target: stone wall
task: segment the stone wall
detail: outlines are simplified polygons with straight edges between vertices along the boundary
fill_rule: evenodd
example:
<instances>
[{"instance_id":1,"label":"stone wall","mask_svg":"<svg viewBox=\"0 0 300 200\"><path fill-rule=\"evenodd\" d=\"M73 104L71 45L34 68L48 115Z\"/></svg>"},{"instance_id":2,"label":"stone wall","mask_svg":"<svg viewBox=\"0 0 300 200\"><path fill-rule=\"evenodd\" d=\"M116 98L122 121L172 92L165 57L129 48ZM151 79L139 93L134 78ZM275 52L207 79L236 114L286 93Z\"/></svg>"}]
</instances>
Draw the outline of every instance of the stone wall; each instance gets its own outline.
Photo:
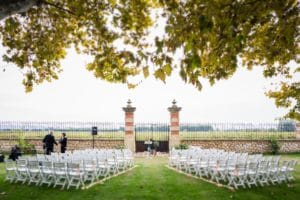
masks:
<instances>
[{"instance_id":1,"label":"stone wall","mask_svg":"<svg viewBox=\"0 0 300 200\"><path fill-rule=\"evenodd\" d=\"M258 153L265 153L271 151L271 144L269 140L182 140L181 143L185 143L189 145L195 146L199 146L205 148L214 148L223 149L229 151L241 152ZM295 152L300 152L300 140L277 140L280 147L280 152L288 153ZM92 148L92 139L68 139L68 150L81 149ZM95 148L115 148L120 146L124 146L124 140L95 140ZM9 152L12 146L18 144L18 140L4 139L0 139L0 152ZM41 139L28 139L27 141L35 146L38 152L43 152ZM54 146L56 152L60 150L60 145Z\"/></svg>"},{"instance_id":2,"label":"stone wall","mask_svg":"<svg viewBox=\"0 0 300 200\"><path fill-rule=\"evenodd\" d=\"M82 149L92 148L93 142L91 139L68 139L67 150ZM122 140L97 140L96 138L95 143L95 148L116 148L122 146L124 146L124 141ZM0 152L9 152L12 146L18 144L18 140L2 139L0 139ZM38 152L43 152L42 143L41 139L28 139L27 141L31 144L33 144ZM54 145L54 151L56 152L60 151L60 145L58 144L59 145Z\"/></svg>"},{"instance_id":3,"label":"stone wall","mask_svg":"<svg viewBox=\"0 0 300 200\"><path fill-rule=\"evenodd\" d=\"M195 146L199 146L203 148L212 148L223 149L227 151L243 152L254 153L264 153L271 152L271 144L269 140L182 140L181 143L185 143L189 145ZM289 153L296 152L300 152L300 140L278 140L278 143L280 147L280 152Z\"/></svg>"}]
</instances>

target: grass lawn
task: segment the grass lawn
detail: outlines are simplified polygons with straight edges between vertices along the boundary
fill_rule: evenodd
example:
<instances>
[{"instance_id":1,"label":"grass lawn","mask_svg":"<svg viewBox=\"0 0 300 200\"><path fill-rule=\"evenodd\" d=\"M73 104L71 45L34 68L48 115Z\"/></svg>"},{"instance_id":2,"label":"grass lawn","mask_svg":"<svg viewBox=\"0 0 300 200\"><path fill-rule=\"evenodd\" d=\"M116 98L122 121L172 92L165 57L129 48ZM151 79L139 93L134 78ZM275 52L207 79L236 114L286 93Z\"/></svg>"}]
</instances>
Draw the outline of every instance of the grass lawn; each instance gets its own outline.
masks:
<instances>
[{"instance_id":1,"label":"grass lawn","mask_svg":"<svg viewBox=\"0 0 300 200\"><path fill-rule=\"evenodd\" d=\"M193 132L181 131L180 134L183 140L208 139L269 139L273 138L280 139L296 139L296 132L269 132L257 131L259 132L251 131L213 131ZM30 131L0 131L0 139L17 139L21 138L36 139L42 139L48 133L45 131L38 132ZM165 141L168 140L168 131L160 132L156 131L152 132L142 132L136 131L136 139L139 141L144 141L151 138L155 140ZM98 135L94 137L97 139L103 139L120 140L124 139L124 131L108 132L104 132L98 131ZM85 139L92 139L92 136L90 132L77 131L65 131L68 138ZM54 131L54 135L57 140L61 137L61 132Z\"/></svg>"},{"instance_id":2,"label":"grass lawn","mask_svg":"<svg viewBox=\"0 0 300 200\"><path fill-rule=\"evenodd\" d=\"M58 188L39 187L17 184L11 184L4 181L5 176L4 165L0 164L0 199L3 200L59 200L69 199L76 200L83 199L87 200L102 199L100 200L109 199L121 200L124 199L138 199L145 200L149 199L176 200L192 200L205 199L212 200L217 199L221 200L226 199L243 199L264 200L268 199L277 200L295 200L300 198L300 165L298 164L295 174L296 179L295 183L289 185L284 184L275 186L261 187L250 189L242 189L235 192L230 191L224 188L219 188L214 185L175 172L165 167L167 163L167 158L160 158L151 159L143 158L135 158L135 163L140 166L126 173L111 179L101 185L97 185L87 190L61 190ZM293 154L289 155L283 155L283 159L297 159L300 164L300 154Z\"/></svg>"}]
</instances>

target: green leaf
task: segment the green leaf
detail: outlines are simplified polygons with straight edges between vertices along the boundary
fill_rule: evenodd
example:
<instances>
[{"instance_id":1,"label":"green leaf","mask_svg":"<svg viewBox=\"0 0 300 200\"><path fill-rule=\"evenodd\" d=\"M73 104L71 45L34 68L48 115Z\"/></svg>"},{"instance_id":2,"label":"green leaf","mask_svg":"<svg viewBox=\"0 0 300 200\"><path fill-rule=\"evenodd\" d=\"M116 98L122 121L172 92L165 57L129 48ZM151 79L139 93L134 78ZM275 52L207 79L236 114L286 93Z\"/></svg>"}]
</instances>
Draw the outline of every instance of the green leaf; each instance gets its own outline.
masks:
<instances>
[{"instance_id":1,"label":"green leaf","mask_svg":"<svg viewBox=\"0 0 300 200\"><path fill-rule=\"evenodd\" d=\"M163 69L167 76L170 76L172 72L172 68L170 64L168 63L169 64L165 64L163 67Z\"/></svg>"},{"instance_id":2,"label":"green leaf","mask_svg":"<svg viewBox=\"0 0 300 200\"><path fill-rule=\"evenodd\" d=\"M166 75L165 74L163 70L161 69L157 69L159 70L156 70L154 74L156 78L161 80L161 81L165 82Z\"/></svg>"}]
</instances>

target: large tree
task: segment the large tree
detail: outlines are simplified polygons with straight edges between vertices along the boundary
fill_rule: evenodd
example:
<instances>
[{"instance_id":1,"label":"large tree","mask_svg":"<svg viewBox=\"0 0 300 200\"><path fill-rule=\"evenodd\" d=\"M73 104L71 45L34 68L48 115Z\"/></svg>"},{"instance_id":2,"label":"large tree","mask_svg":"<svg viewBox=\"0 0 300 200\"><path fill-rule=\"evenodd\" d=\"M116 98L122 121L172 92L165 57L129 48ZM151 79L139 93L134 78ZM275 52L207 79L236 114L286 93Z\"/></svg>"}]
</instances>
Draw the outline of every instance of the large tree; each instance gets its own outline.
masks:
<instances>
[{"instance_id":1,"label":"large tree","mask_svg":"<svg viewBox=\"0 0 300 200\"><path fill-rule=\"evenodd\" d=\"M25 72L23 82L27 91L31 91L34 84L39 84L45 80L50 81L58 78L58 74L61 70L60 62L66 55L67 49L74 46L78 52L92 56L93 60L85 66L98 77L109 82L117 82L126 83L131 87L135 85L130 82L130 77L142 74L147 78L149 73L153 73L155 77L163 81L168 77L177 66L180 71L180 75L184 81L194 85L199 89L203 88L199 78L206 78L212 84L221 79L226 79L233 75L239 65L250 69L254 66L259 66L263 68L265 77L273 77L280 76L294 81L281 82L281 86L272 91L266 92L270 97L275 99L276 105L291 108L288 117L300 120L300 98L299 79L295 78L300 71L299 62L300 41L299 30L300 25L299 14L300 9L298 0L270 0L266 1L256 0L1 0L0 5L0 36L7 53L2 58L7 62L14 63ZM149 29L153 27L160 18L166 20L165 33L149 42ZM183 56L177 61L173 59L175 52L183 52ZM159 13L159 18L151 17L154 12ZM126 48L117 48L120 43L125 44ZM291 68L290 63L296 63L296 67ZM154 71L149 70L149 66L154 66Z\"/></svg>"}]
</instances>

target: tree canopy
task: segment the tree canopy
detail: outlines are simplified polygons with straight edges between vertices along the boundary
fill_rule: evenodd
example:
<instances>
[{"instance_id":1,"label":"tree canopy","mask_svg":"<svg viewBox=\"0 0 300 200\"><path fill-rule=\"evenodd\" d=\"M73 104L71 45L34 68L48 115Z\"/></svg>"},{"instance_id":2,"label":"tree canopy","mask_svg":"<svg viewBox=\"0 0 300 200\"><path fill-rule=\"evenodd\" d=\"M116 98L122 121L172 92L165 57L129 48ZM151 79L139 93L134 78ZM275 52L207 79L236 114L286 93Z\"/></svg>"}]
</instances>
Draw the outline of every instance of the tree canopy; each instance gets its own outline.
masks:
<instances>
[{"instance_id":1,"label":"tree canopy","mask_svg":"<svg viewBox=\"0 0 300 200\"><path fill-rule=\"evenodd\" d=\"M300 25L299 14L300 8L298 0L271 0L267 1L255 0L88 0L3 0L0 4L0 37L7 52L3 55L4 61L14 64L24 71L24 78L23 83L27 91L31 91L34 85L57 78L61 68L60 62L66 55L68 48L73 47L80 53L88 54L94 59L85 67L97 77L110 82L127 83L129 87L134 87L135 83L130 82L130 78L141 74L146 78L152 73L156 78L165 82L167 76L171 75L175 68L179 68L181 79L201 90L202 86L200 79L205 78L212 84L219 80L230 78L239 66L251 69L255 66L263 67L265 77L274 77L281 76L288 80L274 90L266 93L269 97L274 98L277 106L291 108L286 117L300 120L300 80L293 81L300 71L299 62L300 42L299 31ZM166 20L165 30L163 34L149 42L149 31L160 20ZM174 54L180 51L184 52L178 61L174 60ZM118 49L118 42L125 44L127 48ZM292 62L296 63L296 67L290 68ZM158 18L153 17L152 13L158 13ZM154 70L149 70L150 65Z\"/></svg>"}]
</instances>

